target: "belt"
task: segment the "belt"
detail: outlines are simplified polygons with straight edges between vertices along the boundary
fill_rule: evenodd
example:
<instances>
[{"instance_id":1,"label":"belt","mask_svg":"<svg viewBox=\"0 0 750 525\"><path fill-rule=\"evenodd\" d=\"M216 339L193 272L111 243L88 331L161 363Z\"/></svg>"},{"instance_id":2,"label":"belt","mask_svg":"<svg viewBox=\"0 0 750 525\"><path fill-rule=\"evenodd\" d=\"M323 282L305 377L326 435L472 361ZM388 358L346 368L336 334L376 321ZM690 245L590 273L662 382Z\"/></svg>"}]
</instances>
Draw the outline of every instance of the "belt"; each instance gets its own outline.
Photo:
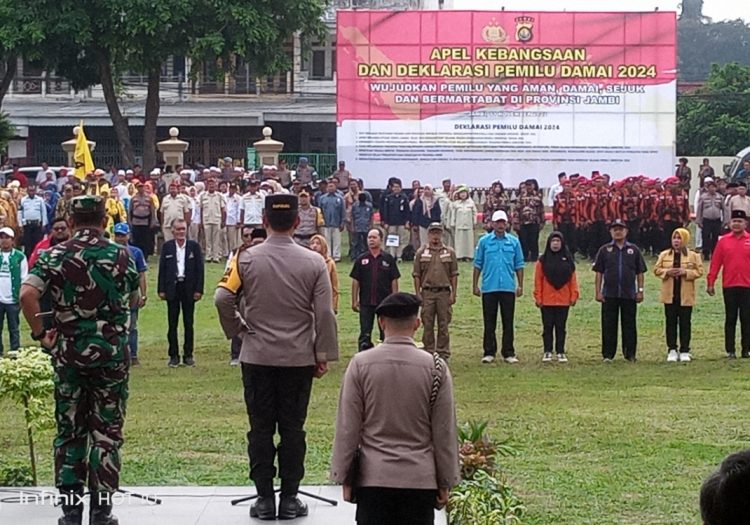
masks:
<instances>
[{"instance_id":1,"label":"belt","mask_svg":"<svg viewBox=\"0 0 750 525\"><path fill-rule=\"evenodd\" d=\"M41 221L39 220L27 220L26 222L26 226L39 226L41 225Z\"/></svg>"},{"instance_id":2,"label":"belt","mask_svg":"<svg viewBox=\"0 0 750 525\"><path fill-rule=\"evenodd\" d=\"M185 281L185 277L177 277L177 282L180 283L184 282Z\"/></svg>"},{"instance_id":3,"label":"belt","mask_svg":"<svg viewBox=\"0 0 750 525\"><path fill-rule=\"evenodd\" d=\"M428 291L437 292L450 291L450 286L445 286L447 287L422 287L423 290Z\"/></svg>"}]
</instances>

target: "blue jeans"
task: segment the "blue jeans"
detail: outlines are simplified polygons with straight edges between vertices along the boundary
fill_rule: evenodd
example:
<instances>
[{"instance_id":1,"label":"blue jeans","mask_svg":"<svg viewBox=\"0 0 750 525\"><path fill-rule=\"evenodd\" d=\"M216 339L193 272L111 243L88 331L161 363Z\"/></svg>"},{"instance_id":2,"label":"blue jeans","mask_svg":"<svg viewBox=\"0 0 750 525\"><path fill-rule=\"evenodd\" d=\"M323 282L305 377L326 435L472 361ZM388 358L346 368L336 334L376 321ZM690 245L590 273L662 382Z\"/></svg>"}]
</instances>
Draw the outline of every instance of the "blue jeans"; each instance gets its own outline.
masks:
<instances>
[{"instance_id":1,"label":"blue jeans","mask_svg":"<svg viewBox=\"0 0 750 525\"><path fill-rule=\"evenodd\" d=\"M138 319L139 309L135 308L130 310L130 325L128 337L128 342L130 349L130 355L131 359L138 357Z\"/></svg>"},{"instance_id":2,"label":"blue jeans","mask_svg":"<svg viewBox=\"0 0 750 525\"><path fill-rule=\"evenodd\" d=\"M20 332L19 323L20 305L16 303L8 304L4 303L0 303L0 355L3 355L2 331L3 331L4 320L7 316L8 326L10 334L10 347L12 351L20 349Z\"/></svg>"}]
</instances>

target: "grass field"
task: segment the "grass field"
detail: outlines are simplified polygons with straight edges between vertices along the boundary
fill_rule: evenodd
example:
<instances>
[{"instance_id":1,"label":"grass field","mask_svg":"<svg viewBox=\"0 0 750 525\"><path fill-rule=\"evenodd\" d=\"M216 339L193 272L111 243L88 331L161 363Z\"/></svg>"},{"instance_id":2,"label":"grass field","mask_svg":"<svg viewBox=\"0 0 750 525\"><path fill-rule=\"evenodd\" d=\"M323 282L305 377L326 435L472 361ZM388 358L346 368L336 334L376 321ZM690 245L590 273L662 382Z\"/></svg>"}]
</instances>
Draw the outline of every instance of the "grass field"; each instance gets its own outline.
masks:
<instances>
[{"instance_id":1,"label":"grass field","mask_svg":"<svg viewBox=\"0 0 750 525\"><path fill-rule=\"evenodd\" d=\"M646 278L646 301L638 310L639 346L637 364L625 363L620 354L613 365L601 364L599 306L593 299L593 273L584 261L578 267L583 296L571 314L568 329L569 364L541 364L540 316L531 299L533 267L527 265L526 294L518 303L516 317L516 345L521 364L513 366L501 364L481 365L481 308L479 299L471 295L471 265L461 263L460 290L452 327L453 355L450 365L455 378L458 420L489 418L493 437L507 439L521 452L505 461L506 472L529 508L524 524L698 524L697 493L703 479L726 454L750 444L750 361L726 361L723 350L723 307L720 297L708 298L702 281L694 316L693 363L666 364L662 307L657 301L658 282L651 273ZM150 273L149 304L141 315L141 367L132 371L122 483L148 485L241 485L247 483L246 440L247 420L243 403L239 369L228 367L228 343L221 334L209 284L196 313L196 369L166 368L166 310L154 293L155 272ZM355 348L359 323L350 308L349 262L338 266L343 285L339 322L342 357L326 377L315 383L307 422L308 446L306 483L326 483L340 379ZM25 435L17 407L0 402L0 464L25 459ZM52 484L51 431L39 436L41 483ZM209 265L206 283L216 283L221 275L220 265ZM402 264L402 289L411 291L410 268ZM24 342L30 342L24 327Z\"/></svg>"}]
</instances>

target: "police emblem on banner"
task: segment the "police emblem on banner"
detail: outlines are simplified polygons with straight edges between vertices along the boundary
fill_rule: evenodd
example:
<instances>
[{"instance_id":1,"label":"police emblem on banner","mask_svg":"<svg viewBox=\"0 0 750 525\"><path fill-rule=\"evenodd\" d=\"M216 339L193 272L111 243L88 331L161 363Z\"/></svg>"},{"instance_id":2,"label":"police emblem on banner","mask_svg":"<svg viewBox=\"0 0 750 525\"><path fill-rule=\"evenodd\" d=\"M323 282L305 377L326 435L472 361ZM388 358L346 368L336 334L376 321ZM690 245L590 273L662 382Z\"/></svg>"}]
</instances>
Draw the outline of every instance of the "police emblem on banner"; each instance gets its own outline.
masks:
<instances>
[{"instance_id":1,"label":"police emblem on banner","mask_svg":"<svg viewBox=\"0 0 750 525\"><path fill-rule=\"evenodd\" d=\"M530 41L534 38L533 31L534 18L529 16L520 16L515 19L516 23L516 39L520 42L525 43Z\"/></svg>"},{"instance_id":2,"label":"police emblem on banner","mask_svg":"<svg viewBox=\"0 0 750 525\"><path fill-rule=\"evenodd\" d=\"M507 41L507 33L501 25L493 18L482 30L482 37L485 42L498 44L499 43L503 43Z\"/></svg>"}]
</instances>

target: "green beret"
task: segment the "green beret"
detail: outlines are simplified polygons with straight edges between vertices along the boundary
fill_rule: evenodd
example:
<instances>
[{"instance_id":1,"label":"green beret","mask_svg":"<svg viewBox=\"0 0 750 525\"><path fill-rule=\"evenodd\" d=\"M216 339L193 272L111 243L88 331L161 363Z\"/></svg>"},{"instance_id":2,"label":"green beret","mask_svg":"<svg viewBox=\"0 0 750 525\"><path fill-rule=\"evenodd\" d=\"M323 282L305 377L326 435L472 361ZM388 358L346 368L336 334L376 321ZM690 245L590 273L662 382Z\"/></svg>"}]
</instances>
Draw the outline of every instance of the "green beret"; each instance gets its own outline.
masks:
<instances>
[{"instance_id":1,"label":"green beret","mask_svg":"<svg viewBox=\"0 0 750 525\"><path fill-rule=\"evenodd\" d=\"M96 195L85 195L81 196L78 196L71 199L71 211L74 213L103 213L105 209L105 201L103 197Z\"/></svg>"}]
</instances>

